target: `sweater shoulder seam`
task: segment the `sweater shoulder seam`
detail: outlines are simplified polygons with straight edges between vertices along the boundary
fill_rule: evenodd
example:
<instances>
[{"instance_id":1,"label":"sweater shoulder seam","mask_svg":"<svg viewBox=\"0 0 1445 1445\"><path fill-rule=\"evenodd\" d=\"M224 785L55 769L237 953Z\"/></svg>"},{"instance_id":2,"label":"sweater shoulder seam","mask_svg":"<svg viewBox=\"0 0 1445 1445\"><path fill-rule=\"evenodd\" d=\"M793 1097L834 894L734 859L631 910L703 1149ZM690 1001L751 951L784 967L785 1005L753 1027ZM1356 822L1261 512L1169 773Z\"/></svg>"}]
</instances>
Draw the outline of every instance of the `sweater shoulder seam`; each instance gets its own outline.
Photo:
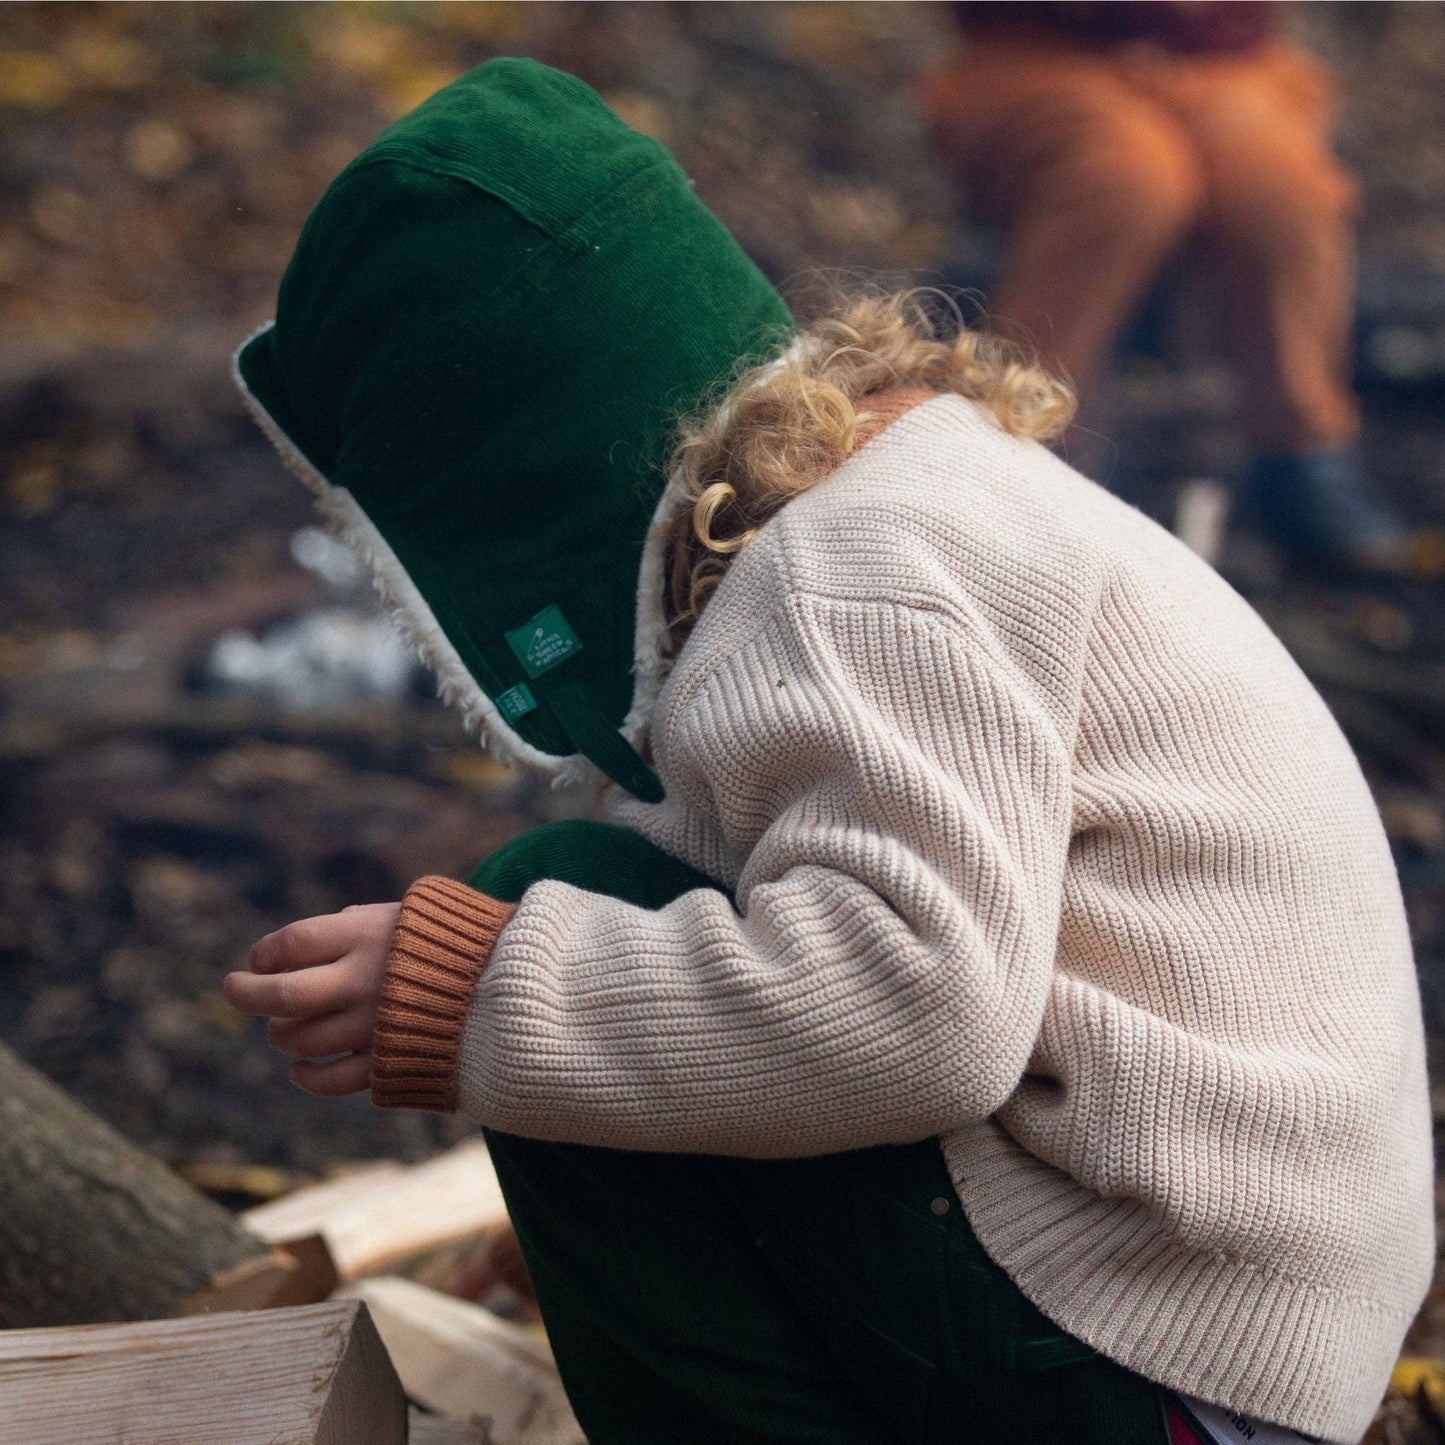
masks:
<instances>
[{"instance_id":1,"label":"sweater shoulder seam","mask_svg":"<svg viewBox=\"0 0 1445 1445\"><path fill-rule=\"evenodd\" d=\"M825 588L798 583L788 561L785 547L772 543L772 537L764 533L754 545L769 546L784 591L779 607L765 615L729 652L712 660L694 676L687 679L684 695L675 698L671 710L675 719L689 711L710 685L743 653L754 645L780 617L795 612L810 601L843 606L857 613L871 612L910 617L944 637L956 640L969 637L987 640L987 634L943 604L932 606L920 601L895 598L864 598L840 595ZM1066 756L1073 757L1074 748L1044 707L1036 711L1053 741ZM990 669L1008 674L1014 670L990 653L986 659Z\"/></svg>"}]
</instances>

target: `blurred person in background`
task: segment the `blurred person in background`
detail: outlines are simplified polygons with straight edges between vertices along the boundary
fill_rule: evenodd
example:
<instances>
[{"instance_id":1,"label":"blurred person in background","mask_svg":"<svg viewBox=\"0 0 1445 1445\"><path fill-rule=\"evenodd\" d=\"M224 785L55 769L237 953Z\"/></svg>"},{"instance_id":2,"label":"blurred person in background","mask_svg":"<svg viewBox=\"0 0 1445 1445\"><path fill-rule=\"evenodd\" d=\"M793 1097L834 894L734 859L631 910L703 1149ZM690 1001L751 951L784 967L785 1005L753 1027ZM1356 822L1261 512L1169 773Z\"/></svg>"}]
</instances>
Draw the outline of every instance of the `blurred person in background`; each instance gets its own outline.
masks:
<instances>
[{"instance_id":1,"label":"blurred person in background","mask_svg":"<svg viewBox=\"0 0 1445 1445\"><path fill-rule=\"evenodd\" d=\"M990 301L991 323L1036 347L1045 363L1087 393L1106 366L1114 343L1171 258L1188 242L1203 241L1219 274L1218 300L1231 359L1238 373L1240 417L1253 453L1247 487L1271 539L1307 564L1347 573L1412 575L1425 571L1431 549L1372 490L1357 461L1359 409L1348 378L1353 302L1355 183L1330 150L1335 86L1322 64L1281 35L1282 5L1251 0L1136 3L1053 3L959 3L954 6L963 42L922 86L926 118L980 214L1008 226L1007 262Z\"/></svg>"}]
</instances>

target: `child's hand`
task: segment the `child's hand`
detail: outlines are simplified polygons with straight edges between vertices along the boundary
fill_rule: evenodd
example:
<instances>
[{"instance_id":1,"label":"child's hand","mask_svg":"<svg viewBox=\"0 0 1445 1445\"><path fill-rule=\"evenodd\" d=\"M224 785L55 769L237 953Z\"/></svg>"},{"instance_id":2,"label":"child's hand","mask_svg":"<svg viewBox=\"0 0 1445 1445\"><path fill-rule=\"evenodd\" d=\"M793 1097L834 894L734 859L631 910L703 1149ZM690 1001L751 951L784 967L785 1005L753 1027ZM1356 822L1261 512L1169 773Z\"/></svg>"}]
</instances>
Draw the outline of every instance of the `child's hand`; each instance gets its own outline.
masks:
<instances>
[{"instance_id":1,"label":"child's hand","mask_svg":"<svg viewBox=\"0 0 1445 1445\"><path fill-rule=\"evenodd\" d=\"M349 907L342 912L300 920L262 938L250 949L248 970L230 973L223 982L224 996L240 1012L270 1018L269 1039L274 1048L300 1059L288 1070L288 1078L299 1087L318 1096L338 1096L368 1089L371 1081L371 1045L388 954L401 904L387 903Z\"/></svg>"}]
</instances>

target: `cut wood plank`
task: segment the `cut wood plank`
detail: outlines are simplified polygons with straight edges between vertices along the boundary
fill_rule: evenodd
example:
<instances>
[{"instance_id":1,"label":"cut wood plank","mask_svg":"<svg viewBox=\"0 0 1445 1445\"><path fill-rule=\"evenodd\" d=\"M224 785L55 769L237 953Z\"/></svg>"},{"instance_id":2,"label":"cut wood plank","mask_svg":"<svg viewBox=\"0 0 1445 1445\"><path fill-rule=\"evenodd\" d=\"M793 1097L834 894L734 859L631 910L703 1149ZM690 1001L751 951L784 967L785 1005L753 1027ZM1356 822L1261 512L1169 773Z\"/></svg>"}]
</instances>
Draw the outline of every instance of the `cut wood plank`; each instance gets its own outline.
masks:
<instances>
[{"instance_id":1,"label":"cut wood plank","mask_svg":"<svg viewBox=\"0 0 1445 1445\"><path fill-rule=\"evenodd\" d=\"M390 1161L378 1161L361 1166L319 1183L306 1185L244 1211L240 1217L246 1228L269 1243L285 1243L319 1233L328 1214L334 1214L357 1202L372 1198L387 1185L405 1176L406 1165Z\"/></svg>"},{"instance_id":2,"label":"cut wood plank","mask_svg":"<svg viewBox=\"0 0 1445 1445\"><path fill-rule=\"evenodd\" d=\"M249 1308L274 1303L288 1286L296 1265L237 1224L233 1217L159 1162L148 1156L4 1046L0 1046L0 1305L0 1329L155 1319L186 1310Z\"/></svg>"},{"instance_id":3,"label":"cut wood plank","mask_svg":"<svg viewBox=\"0 0 1445 1445\"><path fill-rule=\"evenodd\" d=\"M352 1280L418 1253L504 1224L507 1216L496 1174L482 1140L469 1140L433 1160L410 1169L390 1164L307 1188L246 1212L241 1218L245 1228L270 1245L287 1245L316 1234L325 1241L340 1280Z\"/></svg>"},{"instance_id":4,"label":"cut wood plank","mask_svg":"<svg viewBox=\"0 0 1445 1445\"><path fill-rule=\"evenodd\" d=\"M300 1252L306 1244L303 1240L298 1245L272 1249L268 1255L249 1260L217 1276L201 1289L175 1302L171 1312L175 1317L316 1303L326 1300L337 1283L326 1252L321 1250L322 1262L314 1263L314 1255L304 1259Z\"/></svg>"},{"instance_id":5,"label":"cut wood plank","mask_svg":"<svg viewBox=\"0 0 1445 1445\"><path fill-rule=\"evenodd\" d=\"M0 1332L0 1445L324 1445L406 1445L406 1406L398 1379L364 1305L357 1301L338 1301L290 1309L218 1314L195 1319Z\"/></svg>"},{"instance_id":6,"label":"cut wood plank","mask_svg":"<svg viewBox=\"0 0 1445 1445\"><path fill-rule=\"evenodd\" d=\"M570 1408L547 1343L540 1336L501 1319L480 1307L399 1278L375 1277L346 1286L346 1295L365 1300L408 1396L426 1408L454 1420L486 1422L492 1445L582 1445L583 1435Z\"/></svg>"}]
</instances>

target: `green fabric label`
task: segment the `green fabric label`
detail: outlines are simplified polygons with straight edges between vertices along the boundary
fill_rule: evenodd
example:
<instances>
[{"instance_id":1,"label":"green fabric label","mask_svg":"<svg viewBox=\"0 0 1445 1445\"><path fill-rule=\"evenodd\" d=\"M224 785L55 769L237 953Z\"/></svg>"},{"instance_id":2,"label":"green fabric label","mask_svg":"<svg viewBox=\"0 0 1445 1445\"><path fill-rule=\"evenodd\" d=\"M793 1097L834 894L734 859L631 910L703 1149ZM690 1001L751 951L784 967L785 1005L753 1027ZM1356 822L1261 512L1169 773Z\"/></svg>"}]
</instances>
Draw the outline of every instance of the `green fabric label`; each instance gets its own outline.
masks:
<instances>
[{"instance_id":1,"label":"green fabric label","mask_svg":"<svg viewBox=\"0 0 1445 1445\"><path fill-rule=\"evenodd\" d=\"M506 633L507 642L529 676L534 678L548 671L581 649L581 644L558 606L552 605L537 613L527 624Z\"/></svg>"},{"instance_id":2,"label":"green fabric label","mask_svg":"<svg viewBox=\"0 0 1445 1445\"><path fill-rule=\"evenodd\" d=\"M504 719L508 722L513 722L534 710L537 705L535 698L525 684L518 684L495 698Z\"/></svg>"}]
</instances>

